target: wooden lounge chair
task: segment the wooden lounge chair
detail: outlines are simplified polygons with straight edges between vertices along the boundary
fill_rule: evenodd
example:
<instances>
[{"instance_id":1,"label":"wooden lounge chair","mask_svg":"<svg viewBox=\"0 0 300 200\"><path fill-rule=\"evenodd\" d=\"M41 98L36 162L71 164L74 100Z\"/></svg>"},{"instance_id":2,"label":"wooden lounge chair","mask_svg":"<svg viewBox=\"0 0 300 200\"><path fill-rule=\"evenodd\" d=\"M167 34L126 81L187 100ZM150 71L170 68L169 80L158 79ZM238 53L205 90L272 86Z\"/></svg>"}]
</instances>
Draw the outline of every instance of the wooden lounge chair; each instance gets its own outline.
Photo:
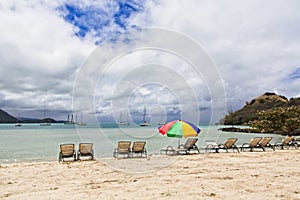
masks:
<instances>
[{"instance_id":1,"label":"wooden lounge chair","mask_svg":"<svg viewBox=\"0 0 300 200\"><path fill-rule=\"evenodd\" d=\"M216 151L214 152L219 153L219 150L224 149L222 150L226 150L227 153L229 149L232 149L234 153L234 149L235 151L236 149L239 154L239 150L238 147L234 144L236 143L238 139L236 138L229 138L222 144L220 144L209 142L206 148L206 152Z\"/></svg>"},{"instance_id":2,"label":"wooden lounge chair","mask_svg":"<svg viewBox=\"0 0 300 200\"><path fill-rule=\"evenodd\" d=\"M72 158L74 162L75 160L76 162L76 156L75 145L73 144L61 144L60 147L59 158L59 162L62 161L64 161L64 158Z\"/></svg>"},{"instance_id":3,"label":"wooden lounge chair","mask_svg":"<svg viewBox=\"0 0 300 200\"><path fill-rule=\"evenodd\" d=\"M130 147L131 145L131 141L119 141L118 143L118 147L116 148L115 149L113 153L113 157L118 158L119 154L123 155L124 158L125 154L128 158L130 155L131 151Z\"/></svg>"},{"instance_id":4,"label":"wooden lounge chair","mask_svg":"<svg viewBox=\"0 0 300 200\"><path fill-rule=\"evenodd\" d=\"M144 154L146 158L147 156L147 152L145 147L146 143L147 142L137 141L135 142L133 142L133 144L131 152L132 158L134 154L140 154L140 157L143 157Z\"/></svg>"},{"instance_id":5,"label":"wooden lounge chair","mask_svg":"<svg viewBox=\"0 0 300 200\"><path fill-rule=\"evenodd\" d=\"M287 136L281 141L283 142L277 142L273 145L276 147L281 147L279 148L284 149L284 147L287 147L288 150L290 146L293 146L296 150L297 148L297 144L298 143L294 142L294 136Z\"/></svg>"},{"instance_id":6,"label":"wooden lounge chair","mask_svg":"<svg viewBox=\"0 0 300 200\"><path fill-rule=\"evenodd\" d=\"M265 137L259 142L259 146L264 150L262 151L265 151L267 147L272 148L274 151L275 149L270 143L270 141L274 138L270 137Z\"/></svg>"},{"instance_id":7,"label":"wooden lounge chair","mask_svg":"<svg viewBox=\"0 0 300 200\"><path fill-rule=\"evenodd\" d=\"M189 154L191 150L192 151L198 151L196 152L200 153L199 149L196 144L196 143L198 140L198 138L188 138L184 145L179 145L178 148L174 148L170 146L169 146L166 148L161 149L160 153L163 154L173 154L171 155L178 154Z\"/></svg>"},{"instance_id":8,"label":"wooden lounge chair","mask_svg":"<svg viewBox=\"0 0 300 200\"><path fill-rule=\"evenodd\" d=\"M78 160L81 160L81 157L90 157L91 160L94 160L94 154L93 147L93 143L81 143L79 144L78 155Z\"/></svg>"},{"instance_id":9,"label":"wooden lounge chair","mask_svg":"<svg viewBox=\"0 0 300 200\"><path fill-rule=\"evenodd\" d=\"M259 148L257 147L261 148L259 144L262 139L262 137L254 137L254 139L253 137L249 143L244 143L241 148L241 151L244 151L244 149L249 148L250 148L250 151L253 151L254 148Z\"/></svg>"}]
</instances>

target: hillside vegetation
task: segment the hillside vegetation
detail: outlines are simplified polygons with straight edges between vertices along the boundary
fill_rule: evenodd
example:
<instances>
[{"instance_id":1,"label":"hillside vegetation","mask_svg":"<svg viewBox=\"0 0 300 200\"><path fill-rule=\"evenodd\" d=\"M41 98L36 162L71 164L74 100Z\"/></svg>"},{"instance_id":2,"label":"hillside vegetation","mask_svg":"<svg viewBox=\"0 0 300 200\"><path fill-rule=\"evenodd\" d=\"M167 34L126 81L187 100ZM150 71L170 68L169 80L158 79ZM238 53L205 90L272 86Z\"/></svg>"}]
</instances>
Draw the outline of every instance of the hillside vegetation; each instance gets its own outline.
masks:
<instances>
[{"instance_id":1,"label":"hillside vegetation","mask_svg":"<svg viewBox=\"0 0 300 200\"><path fill-rule=\"evenodd\" d=\"M256 132L267 133L276 133L288 135L300 135L300 106L291 106L289 107L280 107L274 108L267 110L258 112L258 119L249 122L249 126L251 126Z\"/></svg>"},{"instance_id":2,"label":"hillside vegetation","mask_svg":"<svg viewBox=\"0 0 300 200\"><path fill-rule=\"evenodd\" d=\"M264 94L256 98L249 102L246 102L246 105L241 109L235 112L229 112L222 121L226 125L249 125L254 132L269 133L292 134L300 134L300 98L291 98L289 101L286 97L273 93L264 93Z\"/></svg>"},{"instance_id":3,"label":"hillside vegetation","mask_svg":"<svg viewBox=\"0 0 300 200\"><path fill-rule=\"evenodd\" d=\"M291 98L289 101L286 97L273 93L264 93L264 94L246 103L244 107L234 112L229 112L222 121L225 125L247 125L250 121L257 120L258 118L258 112L275 108L280 107L300 106L300 98Z\"/></svg>"}]
</instances>

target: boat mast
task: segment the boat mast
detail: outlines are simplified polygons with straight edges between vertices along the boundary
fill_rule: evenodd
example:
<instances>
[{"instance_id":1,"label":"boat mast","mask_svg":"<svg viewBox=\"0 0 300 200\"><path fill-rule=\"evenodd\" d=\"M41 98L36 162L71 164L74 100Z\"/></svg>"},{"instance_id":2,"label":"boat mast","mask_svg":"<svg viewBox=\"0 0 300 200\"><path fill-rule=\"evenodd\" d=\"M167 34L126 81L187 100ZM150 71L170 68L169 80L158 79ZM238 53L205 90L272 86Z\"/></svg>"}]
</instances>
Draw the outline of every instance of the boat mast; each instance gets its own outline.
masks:
<instances>
[{"instance_id":1,"label":"boat mast","mask_svg":"<svg viewBox=\"0 0 300 200\"><path fill-rule=\"evenodd\" d=\"M143 123L147 122L146 121L146 107L144 107L144 112L143 119Z\"/></svg>"},{"instance_id":2,"label":"boat mast","mask_svg":"<svg viewBox=\"0 0 300 200\"><path fill-rule=\"evenodd\" d=\"M120 112L120 115L118 121L120 123L124 122L122 120L122 112Z\"/></svg>"}]
</instances>

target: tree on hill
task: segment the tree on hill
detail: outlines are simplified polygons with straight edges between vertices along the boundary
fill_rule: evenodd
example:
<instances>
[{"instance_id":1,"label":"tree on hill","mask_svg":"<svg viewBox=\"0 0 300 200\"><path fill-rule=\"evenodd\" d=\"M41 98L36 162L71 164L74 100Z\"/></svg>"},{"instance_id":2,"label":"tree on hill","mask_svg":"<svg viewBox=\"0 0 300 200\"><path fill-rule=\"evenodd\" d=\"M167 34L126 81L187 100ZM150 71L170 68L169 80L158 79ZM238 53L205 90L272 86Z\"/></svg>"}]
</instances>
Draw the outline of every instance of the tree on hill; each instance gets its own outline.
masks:
<instances>
[{"instance_id":1,"label":"tree on hill","mask_svg":"<svg viewBox=\"0 0 300 200\"><path fill-rule=\"evenodd\" d=\"M41 120L40 119L40 123L56 123L56 120L55 120L51 118L45 118Z\"/></svg>"},{"instance_id":2,"label":"tree on hill","mask_svg":"<svg viewBox=\"0 0 300 200\"><path fill-rule=\"evenodd\" d=\"M300 133L300 107L298 106L292 106L288 107L280 107L267 110L258 112L258 119L250 122L249 123L250 126L259 132L266 133L276 133L294 135L299 135Z\"/></svg>"}]
</instances>

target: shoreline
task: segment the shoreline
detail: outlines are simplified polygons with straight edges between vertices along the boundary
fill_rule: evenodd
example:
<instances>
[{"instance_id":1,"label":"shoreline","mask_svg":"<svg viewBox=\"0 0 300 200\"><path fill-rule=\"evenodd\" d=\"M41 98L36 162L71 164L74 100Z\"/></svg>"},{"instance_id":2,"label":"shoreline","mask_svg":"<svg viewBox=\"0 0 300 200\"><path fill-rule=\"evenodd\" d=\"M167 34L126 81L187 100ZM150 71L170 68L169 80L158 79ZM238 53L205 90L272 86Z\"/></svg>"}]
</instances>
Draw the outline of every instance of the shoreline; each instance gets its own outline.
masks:
<instances>
[{"instance_id":1,"label":"shoreline","mask_svg":"<svg viewBox=\"0 0 300 200\"><path fill-rule=\"evenodd\" d=\"M274 134L282 136L288 136L286 135L294 136L298 139L300 140L300 133L296 133L290 134L286 133L282 133L270 132L272 133L266 132L259 132L255 129L251 128L244 128L236 127L233 125L229 125L232 127L220 127L218 130L225 132L234 132L245 133L262 134ZM237 126L239 126L238 124Z\"/></svg>"},{"instance_id":2,"label":"shoreline","mask_svg":"<svg viewBox=\"0 0 300 200\"><path fill-rule=\"evenodd\" d=\"M0 183L1 190L0 199L61 199L65 198L78 199L86 197L90 199L130 199L196 199L232 199L233 195L237 199L300 199L300 192L298 186L300 179L299 165L300 161L300 150L292 149L288 150L282 150L262 152L224 153L210 153L206 155L192 155L174 156L154 155L148 158L120 159L101 159L94 161L83 161L60 163L55 161L51 162L0 164L0 171L1 178Z\"/></svg>"}]
</instances>

